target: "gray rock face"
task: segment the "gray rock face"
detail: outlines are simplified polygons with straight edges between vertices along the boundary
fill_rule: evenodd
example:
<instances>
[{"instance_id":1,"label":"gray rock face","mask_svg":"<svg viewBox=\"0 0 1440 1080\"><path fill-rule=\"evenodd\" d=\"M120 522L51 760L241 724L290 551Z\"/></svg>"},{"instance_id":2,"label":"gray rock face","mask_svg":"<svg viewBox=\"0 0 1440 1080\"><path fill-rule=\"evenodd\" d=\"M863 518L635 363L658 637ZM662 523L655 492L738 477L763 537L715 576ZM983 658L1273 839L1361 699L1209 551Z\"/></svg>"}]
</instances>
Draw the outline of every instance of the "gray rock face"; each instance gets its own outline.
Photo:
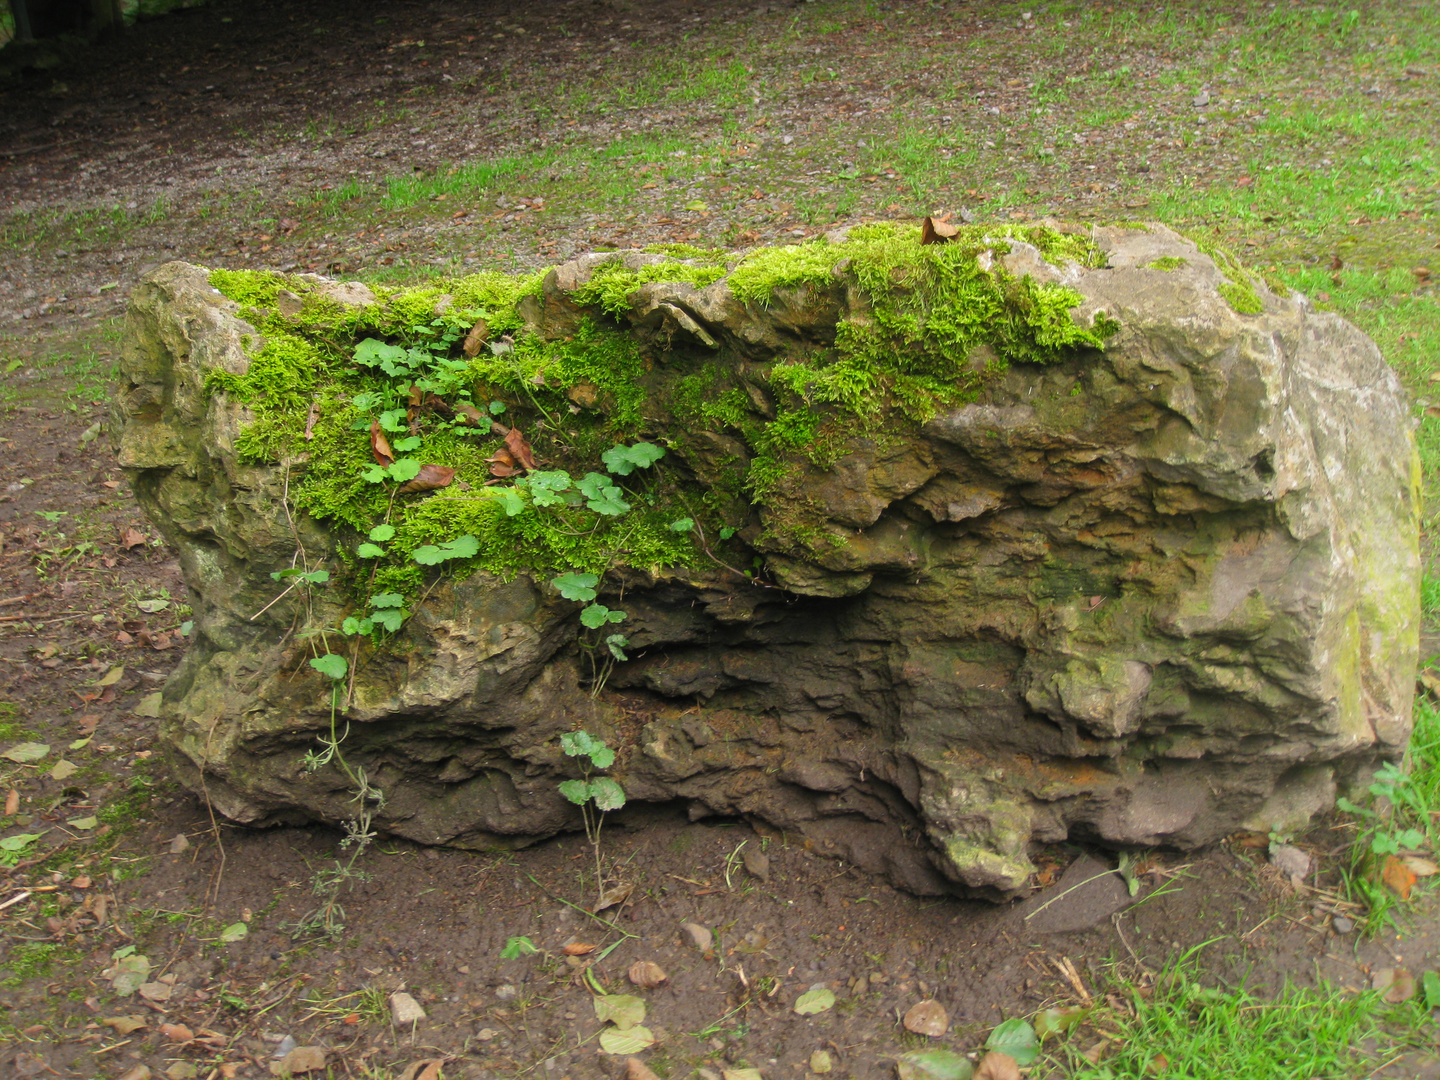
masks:
<instances>
[{"instance_id":1,"label":"gray rock face","mask_svg":"<svg viewBox=\"0 0 1440 1080\"><path fill-rule=\"evenodd\" d=\"M1418 645L1418 467L1405 395L1372 342L1338 317L1258 289L1263 313L1238 314L1221 294L1225 273L1189 242L1160 227L1095 231L1108 267L1053 266L1018 241L997 257L1011 271L1076 289L1082 326L1102 312L1121 325L1104 350L1079 350L1050 365L1014 364L987 382L976 402L941 413L901 440L854 437L828 466L799 463L741 534L782 588L762 588L707 568L616 571L604 588L624 591L631 654L597 699L585 688L571 605L529 577L440 579L391 646L371 654L356 670L345 752L387 796L376 824L421 842L481 848L522 845L580 825L555 783L575 772L555 740L580 726L609 738L630 803L682 801L693 816L746 815L801 836L917 892L966 889L1001 898L1026 886L1029 844L1077 837L1117 844L1201 845L1240 828L1291 829L1332 803L1338 786L1405 747ZM335 626L349 603L338 593L317 593L307 610L276 598L271 572L289 566L298 542L322 559L339 543L323 522L285 514L286 468L241 464L234 442L250 419L245 408L205 389L208 371L244 372L253 329L196 267L170 263L141 283L129 312L118 450L143 508L179 551L196 607L197 640L165 691L162 734L178 777L236 822L352 817L345 778L301 763L331 722L326 682L306 666L305 627ZM766 308L740 303L728 285L646 284L632 296L631 326L650 350L706 354L743 384L756 417L774 416L763 367L788 350L834 341L836 321L858 309L854 286L837 272L833 290L782 290ZM590 255L558 269L522 311L536 334L563 338L586 313L570 296L605 260ZM703 478L749 452L734 434L691 431L659 414L654 437ZM771 524L795 506L817 515L826 543L799 543ZM334 303L368 304L364 289L331 290Z\"/></svg>"}]
</instances>

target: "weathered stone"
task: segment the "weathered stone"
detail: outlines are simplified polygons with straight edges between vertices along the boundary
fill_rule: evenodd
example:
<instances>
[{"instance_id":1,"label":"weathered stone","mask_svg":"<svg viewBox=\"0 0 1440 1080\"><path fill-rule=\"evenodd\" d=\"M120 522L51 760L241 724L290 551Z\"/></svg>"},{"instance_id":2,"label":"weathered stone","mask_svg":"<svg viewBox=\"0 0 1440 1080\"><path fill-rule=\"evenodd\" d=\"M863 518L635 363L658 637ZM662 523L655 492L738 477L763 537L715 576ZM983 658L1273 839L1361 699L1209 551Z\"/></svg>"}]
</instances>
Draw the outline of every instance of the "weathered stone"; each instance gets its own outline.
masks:
<instances>
[{"instance_id":1,"label":"weathered stone","mask_svg":"<svg viewBox=\"0 0 1440 1080\"><path fill-rule=\"evenodd\" d=\"M1263 314L1239 315L1220 294L1225 272L1188 241L1159 227L1094 230L1108 267L1055 266L1017 240L990 263L1077 290L1076 322L1119 321L1104 350L1074 350L1045 365L1003 364L987 345L966 355L987 376L977 399L901 432L854 431L820 465L797 455L760 506L719 482L752 459L735 431L695 430L665 414L672 362L716 364L760 423L777 415L765 373L777 358L834 344L837 321L869 317L853 274L838 265L826 284L777 289L767 306L740 302L724 278L710 285L647 283L632 294L631 328L653 359L645 417L675 460L749 517L738 535L771 578L757 584L717 565L614 572L601 588L624 593L630 660L614 667L608 686L645 705L643 723L588 687L571 605L528 577L440 579L386 649L359 653L344 753L386 796L374 824L418 841L472 847L520 846L581 824L555 783L574 772L556 737L581 726L619 747L614 774L632 802L682 800L694 815L749 815L919 891L965 888L1000 897L1026 886L1031 843L1080 835L1118 844L1200 845L1240 828L1293 830L1377 760L1398 758L1407 741L1418 636L1418 474L1407 401L1373 344L1340 318L1256 287ZM302 760L330 728L329 692L296 630L337 625L350 609L342 591L313 590L308 607L280 600L272 577L303 549L311 564L335 564L336 537L322 521L284 511L286 484L305 467L244 465L234 446L252 415L205 384L208 372L245 372L258 333L196 268L173 263L147 276L132 300L123 362L118 451L142 506L177 549L194 598L196 640L165 691L161 731L177 776L235 821L342 820L354 814L350 785L333 764L310 772ZM640 269L660 255L587 255L556 269L519 309L539 336L562 339L598 314L571 296L609 259ZM326 291L331 303L373 304L359 288ZM576 408L606 410L605 395L577 389Z\"/></svg>"}]
</instances>

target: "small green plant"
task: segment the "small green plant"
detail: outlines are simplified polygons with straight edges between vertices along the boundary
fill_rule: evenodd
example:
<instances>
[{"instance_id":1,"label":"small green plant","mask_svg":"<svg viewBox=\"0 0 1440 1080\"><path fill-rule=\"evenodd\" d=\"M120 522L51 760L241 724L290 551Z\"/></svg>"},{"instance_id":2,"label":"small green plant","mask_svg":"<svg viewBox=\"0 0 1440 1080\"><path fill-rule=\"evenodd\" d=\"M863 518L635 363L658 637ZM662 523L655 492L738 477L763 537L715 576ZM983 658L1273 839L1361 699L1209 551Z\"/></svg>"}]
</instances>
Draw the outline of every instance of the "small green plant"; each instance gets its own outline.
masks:
<instances>
[{"instance_id":1,"label":"small green plant","mask_svg":"<svg viewBox=\"0 0 1440 1080\"><path fill-rule=\"evenodd\" d=\"M502 959L509 960L536 954L539 950L528 936L513 936L508 939L500 954Z\"/></svg>"},{"instance_id":2,"label":"small green plant","mask_svg":"<svg viewBox=\"0 0 1440 1080\"><path fill-rule=\"evenodd\" d=\"M561 734L561 749L568 756L579 760L583 777L560 782L559 791L568 800L581 808L587 838L592 846L595 859L597 891L603 889L603 872L600 843L604 817L607 812L622 808L626 802L626 795L620 784L610 776L594 775L601 770L608 769L614 762L615 752L601 739L583 730Z\"/></svg>"}]
</instances>

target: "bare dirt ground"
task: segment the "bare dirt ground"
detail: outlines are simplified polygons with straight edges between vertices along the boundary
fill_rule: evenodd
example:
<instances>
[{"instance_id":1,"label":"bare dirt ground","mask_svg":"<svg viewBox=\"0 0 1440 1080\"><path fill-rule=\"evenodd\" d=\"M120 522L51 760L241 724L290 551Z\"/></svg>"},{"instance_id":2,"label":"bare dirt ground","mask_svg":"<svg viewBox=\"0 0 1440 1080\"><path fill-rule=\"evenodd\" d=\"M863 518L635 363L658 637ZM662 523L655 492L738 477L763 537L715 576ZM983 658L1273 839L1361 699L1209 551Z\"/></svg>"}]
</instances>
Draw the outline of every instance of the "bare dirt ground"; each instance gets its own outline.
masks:
<instances>
[{"instance_id":1,"label":"bare dirt ground","mask_svg":"<svg viewBox=\"0 0 1440 1080\"><path fill-rule=\"evenodd\" d=\"M767 1080L805 1076L825 1050L838 1076L889 1077L896 1055L926 1043L898 1022L910 1005L932 996L948 1010L954 1046L976 1048L998 1021L1059 1003L1111 1002L1126 979L1142 987L1187 953L1214 980L1369 987L1377 970L1440 965L1433 920L1362 941L1338 883L1350 833L1326 823L1299 841L1322 869L1298 887L1266 864L1264 837L1240 837L1212 851L1147 855L1134 901L1115 913L1098 899L1056 901L1092 928L1044 933L1025 909L901 894L832 859L736 821L689 822L677 815L621 816L603 846L637 888L626 905L597 919L584 912L590 848L579 835L518 853L468 854L384 841L361 861L366 878L342 893L344 931L335 939L292 933L316 903L313 884L339 853L340 836L322 827L252 832L229 827L165 779L148 702L184 649L185 593L176 562L139 514L107 449L108 385L125 297L145 270L173 258L226 266L275 266L391 280L479 265L538 266L587 248L680 240L739 245L812 235L835 222L947 208L994 215L1144 216L1181 182L1248 188L1239 140L1278 92L1268 84L1214 86L1228 114L1196 127L1197 88L1181 79L1132 118L1101 116L1111 98L1096 90L1072 154L1036 121L1036 149L1017 173L1013 124L1058 72L1035 43L1064 15L1009 6L687 3L232 2L157 19L73 67L21 74L0 91L0 406L0 746L46 745L35 761L0 761L4 835L38 837L0 857L0 1076L262 1077L292 1044L324 1047L333 1076L393 1077L420 1060L443 1060L445 1077L613 1075L626 1058L600 1053L593 989L632 990L624 973L637 959L658 962L670 980L643 994L656 1044L646 1063L665 1080L755 1066ZM1256 257L1324 266L1337 248L1370 265L1419 265L1437 240L1433 217L1404 211L1341 228L1258 218L1247 232ZM1163 84L1179 50L1117 33L1096 40L1094 69ZM1099 1012L1036 1070L1062 1076L1083 1050L1104 1056L1108 1032ZM1376 99L1409 109L1434 86L1431 69L1373 78ZM975 47L990 59L952 81L896 59ZM1354 68L1322 52L1310 85L1356 89ZM1048 851L1037 894L1050 899L1079 848ZM1436 1075L1434 1046L1391 1062L1376 1076ZM792 1010L799 994L823 983L837 1004L811 1017ZM413 994L427 1018L397 1026L388 996ZM115 978L146 957L145 994L122 995ZM906 149L918 123L967 133ZM501 161L491 180L463 185L464 167ZM501 959L514 937L530 938L538 953ZM665 65L699 48L698 76ZM744 869L745 850L768 856L765 877Z\"/></svg>"}]
</instances>

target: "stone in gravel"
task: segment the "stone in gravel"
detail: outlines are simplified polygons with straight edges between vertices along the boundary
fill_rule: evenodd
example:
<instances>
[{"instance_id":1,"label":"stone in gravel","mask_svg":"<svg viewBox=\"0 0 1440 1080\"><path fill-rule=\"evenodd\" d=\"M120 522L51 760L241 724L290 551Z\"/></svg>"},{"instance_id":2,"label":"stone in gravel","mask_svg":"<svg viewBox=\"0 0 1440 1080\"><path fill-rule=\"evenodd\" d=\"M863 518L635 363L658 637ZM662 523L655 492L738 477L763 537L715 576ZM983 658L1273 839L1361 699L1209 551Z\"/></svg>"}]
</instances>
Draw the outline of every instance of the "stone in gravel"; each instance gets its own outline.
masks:
<instances>
[{"instance_id":1,"label":"stone in gravel","mask_svg":"<svg viewBox=\"0 0 1440 1080\"><path fill-rule=\"evenodd\" d=\"M194 1080L198 1072L196 1066L188 1062L178 1061L166 1068L164 1075L169 1080Z\"/></svg>"},{"instance_id":2,"label":"stone in gravel","mask_svg":"<svg viewBox=\"0 0 1440 1080\"><path fill-rule=\"evenodd\" d=\"M742 852L742 860L746 871L756 878L763 882L768 882L770 871L770 861L765 852L747 847Z\"/></svg>"},{"instance_id":3,"label":"stone in gravel","mask_svg":"<svg viewBox=\"0 0 1440 1080\"><path fill-rule=\"evenodd\" d=\"M163 983L155 982L149 982L141 985L137 990L141 997L153 1002L160 1003L168 1001L174 992L171 986Z\"/></svg>"},{"instance_id":4,"label":"stone in gravel","mask_svg":"<svg viewBox=\"0 0 1440 1080\"><path fill-rule=\"evenodd\" d=\"M503 984L496 989L495 994L496 998L501 1001L506 1001L511 1000L517 996L517 992L516 987L511 984Z\"/></svg>"},{"instance_id":5,"label":"stone in gravel","mask_svg":"<svg viewBox=\"0 0 1440 1080\"><path fill-rule=\"evenodd\" d=\"M1311 859L1307 852L1288 844L1272 846L1269 857L1270 863L1280 872L1293 879L1303 880L1311 871Z\"/></svg>"},{"instance_id":6,"label":"stone in gravel","mask_svg":"<svg viewBox=\"0 0 1440 1080\"><path fill-rule=\"evenodd\" d=\"M1122 877L1103 863L1085 854L1069 867L1058 883L1027 900L1018 910L1024 929L1029 932L1046 934L1087 929L1100 923L1131 901L1128 888Z\"/></svg>"},{"instance_id":7,"label":"stone in gravel","mask_svg":"<svg viewBox=\"0 0 1440 1080\"><path fill-rule=\"evenodd\" d=\"M170 854L181 854L188 850L191 845L187 837L182 833L177 833L170 843L168 850Z\"/></svg>"},{"instance_id":8,"label":"stone in gravel","mask_svg":"<svg viewBox=\"0 0 1440 1080\"><path fill-rule=\"evenodd\" d=\"M636 960L627 971L627 977L632 984L643 989L652 989L661 985L668 981L668 974L657 964L651 961L644 961Z\"/></svg>"},{"instance_id":9,"label":"stone in gravel","mask_svg":"<svg viewBox=\"0 0 1440 1080\"><path fill-rule=\"evenodd\" d=\"M681 929L687 935L694 946L702 953L708 952L713 947L713 934L709 929L692 922L688 922L681 925Z\"/></svg>"},{"instance_id":10,"label":"stone in gravel","mask_svg":"<svg viewBox=\"0 0 1440 1080\"><path fill-rule=\"evenodd\" d=\"M142 1064L136 1066L121 1076L119 1080L151 1080L153 1074L148 1066Z\"/></svg>"},{"instance_id":11,"label":"stone in gravel","mask_svg":"<svg viewBox=\"0 0 1440 1080\"><path fill-rule=\"evenodd\" d=\"M1211 99L1208 91L1202 90L1194 97L1193 101L1194 107L1201 108L1209 105Z\"/></svg>"},{"instance_id":12,"label":"stone in gravel","mask_svg":"<svg viewBox=\"0 0 1440 1080\"><path fill-rule=\"evenodd\" d=\"M316 1046L301 1046L291 1050L280 1062L271 1062L270 1071L273 1076L291 1076L324 1071L326 1067L326 1052L324 1048Z\"/></svg>"},{"instance_id":13,"label":"stone in gravel","mask_svg":"<svg viewBox=\"0 0 1440 1080\"><path fill-rule=\"evenodd\" d=\"M406 1026L425 1019L427 1014L416 999L408 993L402 992L395 992L390 996L389 1001L393 1021L396 1026Z\"/></svg>"},{"instance_id":14,"label":"stone in gravel","mask_svg":"<svg viewBox=\"0 0 1440 1080\"><path fill-rule=\"evenodd\" d=\"M1332 925L1336 933L1342 935L1351 933L1355 925L1354 921L1347 917L1338 915L1333 917L1332 921Z\"/></svg>"}]
</instances>

